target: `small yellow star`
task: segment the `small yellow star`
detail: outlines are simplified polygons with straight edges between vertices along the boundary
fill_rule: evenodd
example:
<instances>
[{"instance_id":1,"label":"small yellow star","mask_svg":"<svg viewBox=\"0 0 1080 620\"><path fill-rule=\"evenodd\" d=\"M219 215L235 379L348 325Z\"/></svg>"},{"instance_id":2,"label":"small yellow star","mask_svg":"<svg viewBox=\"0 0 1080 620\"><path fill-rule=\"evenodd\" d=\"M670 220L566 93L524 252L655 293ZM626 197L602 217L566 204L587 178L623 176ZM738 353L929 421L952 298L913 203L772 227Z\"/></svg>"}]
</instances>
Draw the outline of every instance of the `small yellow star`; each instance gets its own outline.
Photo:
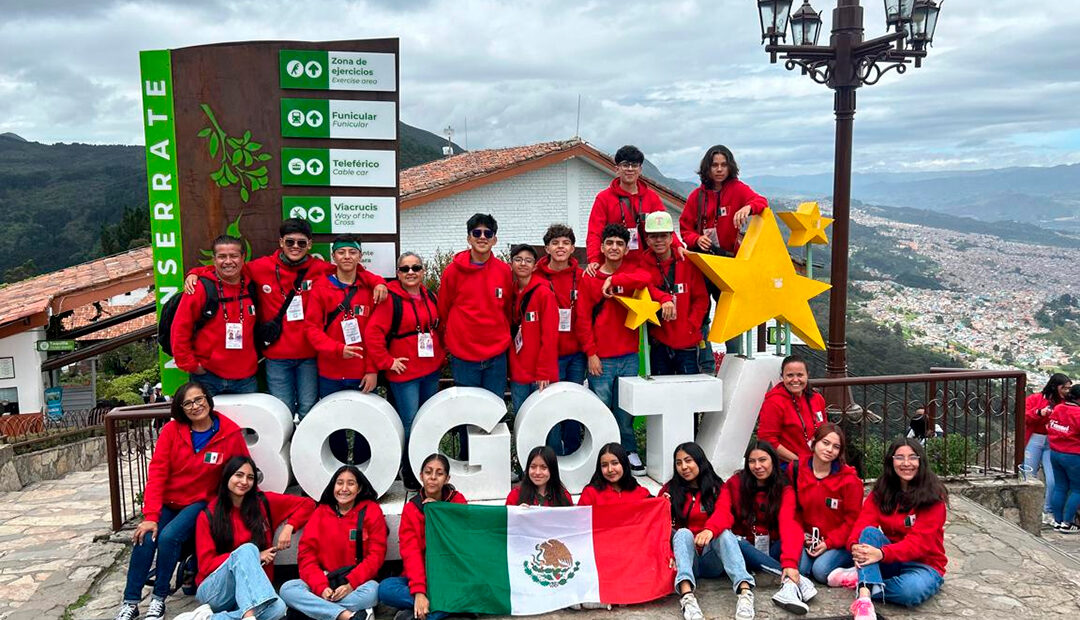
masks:
<instances>
[{"instance_id":1,"label":"small yellow star","mask_svg":"<svg viewBox=\"0 0 1080 620\"><path fill-rule=\"evenodd\" d=\"M709 336L712 342L723 342L773 318L789 324L793 332L814 349L824 350L824 343L808 301L831 287L827 284L797 274L785 246L777 223L771 209L767 209L758 217L752 217L747 232L735 258L730 258L692 252L687 255L711 282L721 289Z\"/></svg>"},{"instance_id":2,"label":"small yellow star","mask_svg":"<svg viewBox=\"0 0 1080 620\"><path fill-rule=\"evenodd\" d=\"M614 296L627 310L627 317L624 326L634 331L647 321L659 326L660 324L656 314L662 305L652 299L647 287L636 291L631 297L619 296Z\"/></svg>"},{"instance_id":3,"label":"small yellow star","mask_svg":"<svg viewBox=\"0 0 1080 620\"><path fill-rule=\"evenodd\" d=\"M829 240L824 230L832 224L833 218L822 217L817 202L804 202L799 205L796 211L776 213L778 217L786 224L791 231L791 235L788 241L788 245L794 247L802 247L808 243L821 244L828 244Z\"/></svg>"}]
</instances>

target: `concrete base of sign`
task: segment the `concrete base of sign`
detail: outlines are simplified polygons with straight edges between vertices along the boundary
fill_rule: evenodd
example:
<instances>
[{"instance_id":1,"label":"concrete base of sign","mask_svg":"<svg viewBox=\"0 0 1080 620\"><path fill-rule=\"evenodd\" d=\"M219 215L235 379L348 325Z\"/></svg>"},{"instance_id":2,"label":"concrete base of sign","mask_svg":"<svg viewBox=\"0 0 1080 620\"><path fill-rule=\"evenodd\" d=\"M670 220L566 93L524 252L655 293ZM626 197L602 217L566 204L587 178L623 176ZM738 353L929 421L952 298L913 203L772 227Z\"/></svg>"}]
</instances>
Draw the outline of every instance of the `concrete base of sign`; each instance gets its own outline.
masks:
<instances>
[{"instance_id":1,"label":"concrete base of sign","mask_svg":"<svg viewBox=\"0 0 1080 620\"><path fill-rule=\"evenodd\" d=\"M250 454L262 474L259 484L261 489L280 493L285 491L290 482L289 443L295 429L292 415L288 407L278 399L268 394L256 393L239 395L222 395L214 398L215 409L243 428L251 430L246 436Z\"/></svg>"},{"instance_id":2,"label":"concrete base of sign","mask_svg":"<svg viewBox=\"0 0 1080 620\"><path fill-rule=\"evenodd\" d=\"M757 423L758 415L766 393L779 379L782 357L770 354L758 354L752 359L731 355L724 357L718 376L723 385L723 406L721 411L704 416L696 440L702 447L717 473L726 480L734 471L742 468L745 449Z\"/></svg>"},{"instance_id":3,"label":"concrete base of sign","mask_svg":"<svg viewBox=\"0 0 1080 620\"><path fill-rule=\"evenodd\" d=\"M674 472L672 455L676 445L694 440L694 416L696 412L717 412L721 410L723 393L721 380L705 374L680 376L658 376L647 378L635 377L619 379L619 406L633 416L647 416L647 451L645 457L648 475L659 480L669 480ZM680 397L672 401L672 394L676 388Z\"/></svg>"}]
</instances>

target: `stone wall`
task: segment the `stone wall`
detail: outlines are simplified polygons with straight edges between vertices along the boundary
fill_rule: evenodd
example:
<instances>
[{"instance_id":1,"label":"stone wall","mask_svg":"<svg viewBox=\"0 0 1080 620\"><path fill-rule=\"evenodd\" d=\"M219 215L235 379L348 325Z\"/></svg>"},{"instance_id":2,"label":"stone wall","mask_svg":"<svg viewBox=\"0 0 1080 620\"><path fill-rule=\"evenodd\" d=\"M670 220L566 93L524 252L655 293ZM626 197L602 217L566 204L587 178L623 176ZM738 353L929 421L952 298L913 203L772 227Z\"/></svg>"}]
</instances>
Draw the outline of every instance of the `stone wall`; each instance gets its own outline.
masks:
<instances>
[{"instance_id":1,"label":"stone wall","mask_svg":"<svg viewBox=\"0 0 1080 620\"><path fill-rule=\"evenodd\" d=\"M1007 480L976 480L952 483L948 484L950 492L960 494L980 504L996 515L1019 526L1035 536L1040 536L1041 520L1045 488L1041 481L1021 481L1014 479Z\"/></svg>"},{"instance_id":2,"label":"stone wall","mask_svg":"<svg viewBox=\"0 0 1080 620\"><path fill-rule=\"evenodd\" d=\"M12 445L0 444L0 491L14 491L34 482L58 479L69 473L88 470L99 465L106 460L105 437L91 437L77 442L20 455L14 455Z\"/></svg>"}]
</instances>

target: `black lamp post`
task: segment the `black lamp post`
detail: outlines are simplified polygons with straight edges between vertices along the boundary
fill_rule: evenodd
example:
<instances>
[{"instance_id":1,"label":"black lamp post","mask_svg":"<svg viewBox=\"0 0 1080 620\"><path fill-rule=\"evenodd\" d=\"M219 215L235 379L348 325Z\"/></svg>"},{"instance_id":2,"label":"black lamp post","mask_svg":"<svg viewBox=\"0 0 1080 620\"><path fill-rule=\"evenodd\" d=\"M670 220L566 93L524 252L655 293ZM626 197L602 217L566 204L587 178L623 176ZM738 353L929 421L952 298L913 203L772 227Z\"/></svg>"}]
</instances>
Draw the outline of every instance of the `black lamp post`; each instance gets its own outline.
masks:
<instances>
[{"instance_id":1,"label":"black lamp post","mask_svg":"<svg viewBox=\"0 0 1080 620\"><path fill-rule=\"evenodd\" d=\"M863 10L858 0L838 0L832 15L832 30L829 45L816 45L821 23L820 14L814 11L807 0L789 17L791 0L757 0L763 41L773 63L780 57L788 70L799 68L803 74L835 91L834 110L836 121L833 199L833 227L829 330L826 346L827 354L826 373L828 377L847 377L846 344L846 317L853 120L856 106L855 90L861 86L875 84L887 71L906 72L908 62L919 68L934 35L941 5L933 0L884 0L887 28L894 32L867 41L863 40ZM778 41L784 40L790 22L793 45L779 45Z\"/></svg>"}]
</instances>

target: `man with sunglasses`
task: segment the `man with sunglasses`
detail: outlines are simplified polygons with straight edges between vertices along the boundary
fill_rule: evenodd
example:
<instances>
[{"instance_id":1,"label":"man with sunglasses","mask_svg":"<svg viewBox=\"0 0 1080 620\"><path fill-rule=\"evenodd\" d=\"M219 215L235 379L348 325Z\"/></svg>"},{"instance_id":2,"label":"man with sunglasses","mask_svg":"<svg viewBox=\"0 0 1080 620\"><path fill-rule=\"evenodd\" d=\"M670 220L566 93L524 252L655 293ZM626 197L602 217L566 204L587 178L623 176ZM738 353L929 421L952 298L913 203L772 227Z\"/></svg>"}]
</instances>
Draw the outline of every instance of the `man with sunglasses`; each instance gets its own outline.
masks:
<instances>
[{"instance_id":1,"label":"man with sunglasses","mask_svg":"<svg viewBox=\"0 0 1080 620\"><path fill-rule=\"evenodd\" d=\"M644 220L648 213L664 211L664 206L658 195L640 179L645 156L635 145L625 145L616 152L614 159L618 173L609 186L596 195L589 219L586 246L588 264L585 271L591 277L604 262L604 258L601 246L603 242L601 235L606 225L614 223L622 224L630 232L626 260L636 263L645 248ZM684 251L683 245L676 236L674 246L681 256Z\"/></svg>"}]
</instances>

